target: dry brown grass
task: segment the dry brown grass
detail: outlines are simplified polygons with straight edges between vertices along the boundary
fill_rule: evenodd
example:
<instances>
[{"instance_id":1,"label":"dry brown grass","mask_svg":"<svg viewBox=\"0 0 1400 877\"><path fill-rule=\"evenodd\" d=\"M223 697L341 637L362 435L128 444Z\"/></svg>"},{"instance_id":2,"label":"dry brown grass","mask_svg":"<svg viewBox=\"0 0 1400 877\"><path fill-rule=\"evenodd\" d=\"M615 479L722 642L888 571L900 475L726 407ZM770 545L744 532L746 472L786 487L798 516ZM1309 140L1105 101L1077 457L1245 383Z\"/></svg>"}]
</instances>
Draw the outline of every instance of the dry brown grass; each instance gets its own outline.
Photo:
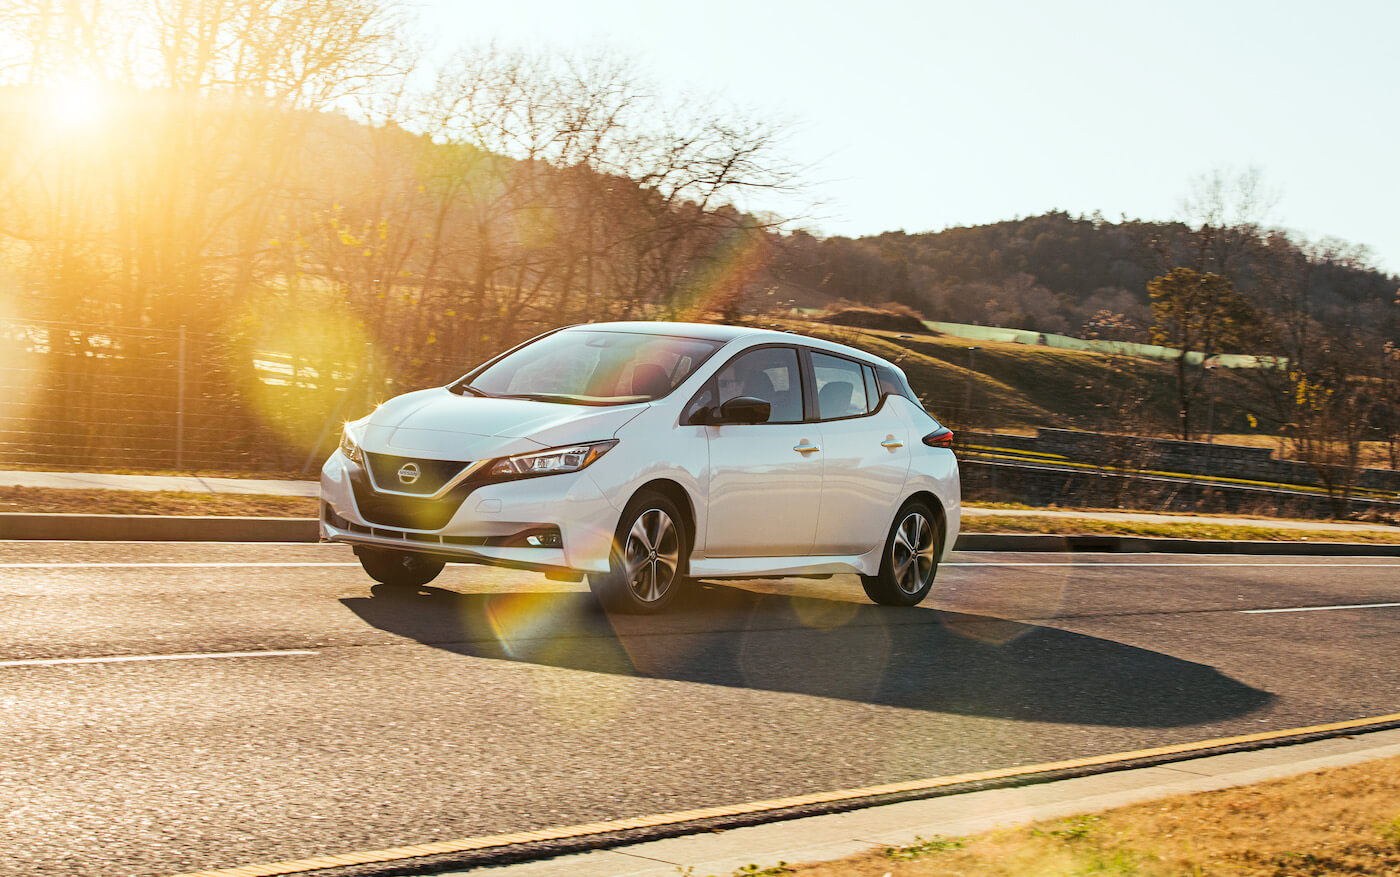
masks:
<instances>
[{"instance_id":1,"label":"dry brown grass","mask_svg":"<svg viewBox=\"0 0 1400 877\"><path fill-rule=\"evenodd\" d=\"M1342 531L1334 530L1281 529L1264 526L1234 525L1195 522L1149 523L1099 520L1090 518L1069 518L1030 516L1004 516L991 515L965 518L965 531L983 533L1024 533L1066 535L1105 535L1159 538L1259 541L1359 542L1381 544L1400 544L1400 532L1371 530Z\"/></svg>"},{"instance_id":2,"label":"dry brown grass","mask_svg":"<svg viewBox=\"0 0 1400 877\"><path fill-rule=\"evenodd\" d=\"M317 502L314 498L229 494L211 494L165 491L131 491L36 488L0 486L0 512L159 515L265 516L274 517L314 517L318 514Z\"/></svg>"},{"instance_id":3,"label":"dry brown grass","mask_svg":"<svg viewBox=\"0 0 1400 877\"><path fill-rule=\"evenodd\" d=\"M84 473L99 472L105 474L215 477L220 478L251 478L261 480L305 480L307 476L296 472L261 469L249 470L245 469L157 468L114 466L95 467L88 465L37 464L17 462L6 462L2 468L7 471Z\"/></svg>"},{"instance_id":4,"label":"dry brown grass","mask_svg":"<svg viewBox=\"0 0 1400 877\"><path fill-rule=\"evenodd\" d=\"M862 328L928 335L937 335L923 324L921 315L907 305L895 303L886 303L871 305L841 301L828 306L823 314L816 319L822 322Z\"/></svg>"},{"instance_id":5,"label":"dry brown grass","mask_svg":"<svg viewBox=\"0 0 1400 877\"><path fill-rule=\"evenodd\" d=\"M1091 875L1277 877L1297 875L1400 875L1400 757L1240 788L1170 798L1096 814L1051 821L964 838L929 840L920 845L879 851L835 862L747 872L759 874L791 873L809 877L987 877Z\"/></svg>"},{"instance_id":6,"label":"dry brown grass","mask_svg":"<svg viewBox=\"0 0 1400 877\"><path fill-rule=\"evenodd\" d=\"M1214 435L1214 441L1218 444L1268 448L1273 450L1276 459L1299 459L1295 444L1291 439L1281 439L1277 436L1257 434L1222 434ZM1359 463L1362 467L1375 468L1391 468L1388 443L1378 441L1367 441L1361 443Z\"/></svg>"}]
</instances>

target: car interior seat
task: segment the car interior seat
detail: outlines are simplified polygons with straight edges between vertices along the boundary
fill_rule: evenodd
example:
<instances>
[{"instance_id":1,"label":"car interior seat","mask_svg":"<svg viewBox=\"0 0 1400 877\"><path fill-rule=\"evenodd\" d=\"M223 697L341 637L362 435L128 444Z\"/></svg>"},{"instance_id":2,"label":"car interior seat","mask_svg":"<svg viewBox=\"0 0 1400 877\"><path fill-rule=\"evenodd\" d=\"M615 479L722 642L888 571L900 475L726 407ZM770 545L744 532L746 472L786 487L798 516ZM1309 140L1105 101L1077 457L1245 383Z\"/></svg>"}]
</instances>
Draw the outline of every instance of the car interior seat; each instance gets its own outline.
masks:
<instances>
[{"instance_id":1,"label":"car interior seat","mask_svg":"<svg viewBox=\"0 0 1400 877\"><path fill-rule=\"evenodd\" d=\"M652 363L641 363L634 367L631 379L631 389L633 394L656 398L662 396L671 389L669 376L664 368Z\"/></svg>"},{"instance_id":2,"label":"car interior seat","mask_svg":"<svg viewBox=\"0 0 1400 877\"><path fill-rule=\"evenodd\" d=\"M818 395L819 414L824 418L848 416L854 413L851 403L854 389L853 383L842 381L832 381L822 387Z\"/></svg>"},{"instance_id":3,"label":"car interior seat","mask_svg":"<svg viewBox=\"0 0 1400 877\"><path fill-rule=\"evenodd\" d=\"M767 371L755 371L746 377L741 395L768 401L771 407L770 422L786 421L796 419L791 411L792 403L792 392L778 392Z\"/></svg>"}]
</instances>

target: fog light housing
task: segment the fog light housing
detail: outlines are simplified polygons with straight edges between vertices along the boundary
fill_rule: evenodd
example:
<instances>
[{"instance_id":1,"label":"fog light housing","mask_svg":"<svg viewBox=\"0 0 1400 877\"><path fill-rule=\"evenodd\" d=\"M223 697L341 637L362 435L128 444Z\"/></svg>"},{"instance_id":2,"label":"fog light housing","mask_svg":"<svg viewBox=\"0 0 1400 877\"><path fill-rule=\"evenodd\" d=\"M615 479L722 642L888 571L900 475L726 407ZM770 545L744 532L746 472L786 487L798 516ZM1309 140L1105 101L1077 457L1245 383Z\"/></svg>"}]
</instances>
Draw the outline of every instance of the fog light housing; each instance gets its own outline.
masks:
<instances>
[{"instance_id":1,"label":"fog light housing","mask_svg":"<svg viewBox=\"0 0 1400 877\"><path fill-rule=\"evenodd\" d=\"M322 501L322 519L330 526L342 529L349 529L350 525L349 521L337 513L333 507L327 502Z\"/></svg>"},{"instance_id":2,"label":"fog light housing","mask_svg":"<svg viewBox=\"0 0 1400 877\"><path fill-rule=\"evenodd\" d=\"M549 526L531 528L512 535L496 543L508 547L543 548L550 548L557 549L562 548L562 536L558 527Z\"/></svg>"}]
</instances>

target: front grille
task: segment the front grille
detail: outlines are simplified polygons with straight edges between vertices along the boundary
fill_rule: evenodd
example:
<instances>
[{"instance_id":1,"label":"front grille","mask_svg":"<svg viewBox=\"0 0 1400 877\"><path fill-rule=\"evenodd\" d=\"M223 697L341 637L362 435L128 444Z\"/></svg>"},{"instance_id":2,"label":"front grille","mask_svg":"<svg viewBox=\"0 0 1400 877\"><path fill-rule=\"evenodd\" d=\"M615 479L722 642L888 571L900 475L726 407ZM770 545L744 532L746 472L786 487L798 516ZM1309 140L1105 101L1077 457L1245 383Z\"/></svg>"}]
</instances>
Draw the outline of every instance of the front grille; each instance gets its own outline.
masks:
<instances>
[{"instance_id":1,"label":"front grille","mask_svg":"<svg viewBox=\"0 0 1400 877\"><path fill-rule=\"evenodd\" d=\"M374 525L417 530L438 530L446 525L476 485L470 481L457 485L444 496L434 500L380 493L374 490L362 473L351 477L351 484L358 510L365 520Z\"/></svg>"},{"instance_id":2,"label":"front grille","mask_svg":"<svg viewBox=\"0 0 1400 877\"><path fill-rule=\"evenodd\" d=\"M374 483L383 490L427 496L435 493L470 464L466 462L424 459L366 452L365 459L373 475ZM411 463L419 469L419 477L411 483L404 483L399 476L400 469Z\"/></svg>"}]
</instances>

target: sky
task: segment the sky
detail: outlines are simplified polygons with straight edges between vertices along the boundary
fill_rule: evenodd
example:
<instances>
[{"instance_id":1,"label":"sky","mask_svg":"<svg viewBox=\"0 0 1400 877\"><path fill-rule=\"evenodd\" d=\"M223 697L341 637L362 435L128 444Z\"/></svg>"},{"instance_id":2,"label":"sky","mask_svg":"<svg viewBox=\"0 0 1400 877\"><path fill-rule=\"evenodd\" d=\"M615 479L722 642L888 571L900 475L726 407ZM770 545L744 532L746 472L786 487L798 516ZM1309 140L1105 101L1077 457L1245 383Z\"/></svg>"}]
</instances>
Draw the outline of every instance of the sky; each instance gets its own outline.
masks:
<instances>
[{"instance_id":1,"label":"sky","mask_svg":"<svg viewBox=\"0 0 1400 877\"><path fill-rule=\"evenodd\" d=\"M1328 235L1370 248L1377 266L1400 274L1400 70L1395 50L1400 31L1400 0L1096 2L849 0L693 0L685 4L661 0L417 0L423 26L441 52L488 43L570 53L612 50L632 57L667 93L717 95L760 117L783 120L785 157L804 167L804 203L751 203L745 207L809 215L803 225L823 234L854 236L898 229L913 233L1037 214L1051 209L1148 219L1178 219L1194 179L1215 169L1257 168L1275 197L1265 222L1314 239Z\"/></svg>"}]
</instances>

